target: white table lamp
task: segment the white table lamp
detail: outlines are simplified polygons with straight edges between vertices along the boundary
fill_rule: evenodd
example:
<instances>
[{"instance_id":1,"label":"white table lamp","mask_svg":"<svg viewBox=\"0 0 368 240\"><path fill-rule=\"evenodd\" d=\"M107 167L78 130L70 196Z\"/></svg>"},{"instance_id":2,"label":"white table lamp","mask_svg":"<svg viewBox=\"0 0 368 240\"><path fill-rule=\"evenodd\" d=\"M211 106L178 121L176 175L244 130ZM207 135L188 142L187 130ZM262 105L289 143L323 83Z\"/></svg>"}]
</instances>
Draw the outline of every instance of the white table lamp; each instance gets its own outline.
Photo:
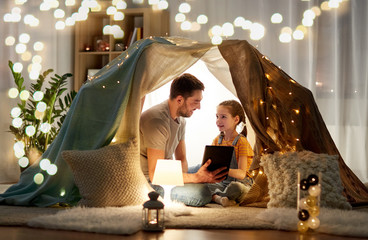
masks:
<instances>
[{"instance_id":1,"label":"white table lamp","mask_svg":"<svg viewBox=\"0 0 368 240\"><path fill-rule=\"evenodd\" d=\"M182 186L184 185L182 169L181 161L177 160L163 159L158 159L156 165L154 174L152 184L157 185L159 185L163 187L165 191L164 200L167 203L171 201L170 197L171 193L171 189L175 186Z\"/></svg>"}]
</instances>

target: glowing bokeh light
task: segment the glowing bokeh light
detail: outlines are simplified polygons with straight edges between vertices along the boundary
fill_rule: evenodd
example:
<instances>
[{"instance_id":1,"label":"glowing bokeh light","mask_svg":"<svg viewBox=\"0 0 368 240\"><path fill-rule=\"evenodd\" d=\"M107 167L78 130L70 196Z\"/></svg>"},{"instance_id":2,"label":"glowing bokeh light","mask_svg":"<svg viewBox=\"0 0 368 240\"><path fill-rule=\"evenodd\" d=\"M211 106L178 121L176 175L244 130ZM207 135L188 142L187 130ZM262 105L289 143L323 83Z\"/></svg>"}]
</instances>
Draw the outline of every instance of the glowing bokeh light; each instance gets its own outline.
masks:
<instances>
[{"instance_id":1,"label":"glowing bokeh light","mask_svg":"<svg viewBox=\"0 0 368 240\"><path fill-rule=\"evenodd\" d=\"M20 54L24 53L27 49L27 46L26 45L22 43L17 43L15 49L16 53Z\"/></svg>"},{"instance_id":2,"label":"glowing bokeh light","mask_svg":"<svg viewBox=\"0 0 368 240\"><path fill-rule=\"evenodd\" d=\"M124 1L120 1L116 4L116 8L119 10L126 9L127 7L127 3Z\"/></svg>"},{"instance_id":3,"label":"glowing bokeh light","mask_svg":"<svg viewBox=\"0 0 368 240\"><path fill-rule=\"evenodd\" d=\"M39 185L43 183L44 179L44 177L42 173L38 173L34 175L33 181L37 184Z\"/></svg>"},{"instance_id":4,"label":"glowing bokeh light","mask_svg":"<svg viewBox=\"0 0 368 240\"><path fill-rule=\"evenodd\" d=\"M220 45L222 42L222 37L218 35L214 35L211 40L211 43L214 45Z\"/></svg>"},{"instance_id":5,"label":"glowing bokeh light","mask_svg":"<svg viewBox=\"0 0 368 240\"><path fill-rule=\"evenodd\" d=\"M118 13L117 11L114 15L114 20L117 21L122 21L125 17L124 13L118 11Z\"/></svg>"},{"instance_id":6,"label":"glowing bokeh light","mask_svg":"<svg viewBox=\"0 0 368 240\"><path fill-rule=\"evenodd\" d=\"M41 101L42 102L40 102L36 105L36 109L40 112L42 112L46 111L47 107L46 103Z\"/></svg>"},{"instance_id":7,"label":"glowing bokeh light","mask_svg":"<svg viewBox=\"0 0 368 240\"><path fill-rule=\"evenodd\" d=\"M191 11L191 7L190 4L189 4L185 2L183 4L182 2L179 6L179 12L184 13L188 13Z\"/></svg>"},{"instance_id":8,"label":"glowing bokeh light","mask_svg":"<svg viewBox=\"0 0 368 240\"><path fill-rule=\"evenodd\" d=\"M279 36L279 41L283 43L287 43L291 42L292 39L291 34L284 32L285 33L281 33Z\"/></svg>"},{"instance_id":9,"label":"glowing bokeh light","mask_svg":"<svg viewBox=\"0 0 368 240\"><path fill-rule=\"evenodd\" d=\"M18 107L14 107L13 109L12 107L11 114L12 118L16 118L20 116L21 112L21 109Z\"/></svg>"},{"instance_id":10,"label":"glowing bokeh light","mask_svg":"<svg viewBox=\"0 0 368 240\"><path fill-rule=\"evenodd\" d=\"M13 99L14 99L18 96L19 92L17 88L10 88L8 91L8 96Z\"/></svg>"},{"instance_id":11,"label":"glowing bokeh light","mask_svg":"<svg viewBox=\"0 0 368 240\"><path fill-rule=\"evenodd\" d=\"M17 73L18 73L22 72L23 68L23 64L19 62L15 62L17 63L14 63L13 67L13 71Z\"/></svg>"},{"instance_id":12,"label":"glowing bokeh light","mask_svg":"<svg viewBox=\"0 0 368 240\"><path fill-rule=\"evenodd\" d=\"M295 30L293 33L293 38L296 40L300 40L304 39L304 33L300 30Z\"/></svg>"},{"instance_id":13,"label":"glowing bokeh light","mask_svg":"<svg viewBox=\"0 0 368 240\"><path fill-rule=\"evenodd\" d=\"M278 24L282 22L283 20L283 18L281 14L279 13L274 13L271 17L271 22L275 24Z\"/></svg>"},{"instance_id":14,"label":"glowing bokeh light","mask_svg":"<svg viewBox=\"0 0 368 240\"><path fill-rule=\"evenodd\" d=\"M24 61L29 61L32 57L32 55L30 51L28 51L24 52L21 56L21 59Z\"/></svg>"},{"instance_id":15,"label":"glowing bokeh light","mask_svg":"<svg viewBox=\"0 0 368 240\"><path fill-rule=\"evenodd\" d=\"M42 51L44 48L44 44L42 42L38 41L34 43L33 47L35 51Z\"/></svg>"},{"instance_id":16,"label":"glowing bokeh light","mask_svg":"<svg viewBox=\"0 0 368 240\"><path fill-rule=\"evenodd\" d=\"M227 37L229 36L233 36L234 34L234 25L231 23L227 22L223 24L222 27L222 34Z\"/></svg>"},{"instance_id":17,"label":"glowing bokeh light","mask_svg":"<svg viewBox=\"0 0 368 240\"><path fill-rule=\"evenodd\" d=\"M112 6L109 6L106 11L106 14L109 15L114 15L117 11L116 7Z\"/></svg>"},{"instance_id":18,"label":"glowing bokeh light","mask_svg":"<svg viewBox=\"0 0 368 240\"><path fill-rule=\"evenodd\" d=\"M19 95L20 99L23 101L29 100L28 99L30 96L30 94L28 90L22 90Z\"/></svg>"},{"instance_id":19,"label":"glowing bokeh light","mask_svg":"<svg viewBox=\"0 0 368 240\"><path fill-rule=\"evenodd\" d=\"M253 40L259 40L264 37L265 33L265 29L263 25L258 23L253 23L250 29L251 30L250 37Z\"/></svg>"},{"instance_id":20,"label":"glowing bokeh light","mask_svg":"<svg viewBox=\"0 0 368 240\"><path fill-rule=\"evenodd\" d=\"M61 30L65 29L65 25L66 26L64 21L57 21L55 24L55 29L57 30Z\"/></svg>"},{"instance_id":21,"label":"glowing bokeh light","mask_svg":"<svg viewBox=\"0 0 368 240\"><path fill-rule=\"evenodd\" d=\"M21 157L18 161L18 165L23 168L26 168L29 164L29 159L26 157Z\"/></svg>"},{"instance_id":22,"label":"glowing bokeh light","mask_svg":"<svg viewBox=\"0 0 368 240\"><path fill-rule=\"evenodd\" d=\"M34 126L30 125L26 127L25 130L26 135L31 137L32 136L36 133L36 130Z\"/></svg>"},{"instance_id":23,"label":"glowing bokeh light","mask_svg":"<svg viewBox=\"0 0 368 240\"><path fill-rule=\"evenodd\" d=\"M234 23L234 26L238 27L242 27L245 22L245 21L244 17L239 16L236 18L235 19L233 23Z\"/></svg>"},{"instance_id":24,"label":"glowing bokeh light","mask_svg":"<svg viewBox=\"0 0 368 240\"><path fill-rule=\"evenodd\" d=\"M51 163L49 159L45 158L41 160L40 159L39 165L42 170L46 171L48 167L49 167Z\"/></svg>"},{"instance_id":25,"label":"glowing bokeh light","mask_svg":"<svg viewBox=\"0 0 368 240\"><path fill-rule=\"evenodd\" d=\"M191 29L191 25L192 25L190 21L185 21L181 23L181 30L186 31L187 31Z\"/></svg>"},{"instance_id":26,"label":"glowing bokeh light","mask_svg":"<svg viewBox=\"0 0 368 240\"><path fill-rule=\"evenodd\" d=\"M202 14L197 17L197 22L200 24L206 24L208 21L208 17L206 15Z\"/></svg>"},{"instance_id":27,"label":"glowing bokeh light","mask_svg":"<svg viewBox=\"0 0 368 240\"><path fill-rule=\"evenodd\" d=\"M65 14L65 11L61 9L56 9L54 12L54 16L57 20L58 19L64 18Z\"/></svg>"},{"instance_id":28,"label":"glowing bokeh light","mask_svg":"<svg viewBox=\"0 0 368 240\"><path fill-rule=\"evenodd\" d=\"M36 101L41 101L43 99L44 95L45 94L41 91L35 91L33 95L33 99Z\"/></svg>"},{"instance_id":29,"label":"glowing bokeh light","mask_svg":"<svg viewBox=\"0 0 368 240\"><path fill-rule=\"evenodd\" d=\"M186 16L182 13L177 13L175 16L175 21L178 22L184 22L186 20Z\"/></svg>"},{"instance_id":30,"label":"glowing bokeh light","mask_svg":"<svg viewBox=\"0 0 368 240\"><path fill-rule=\"evenodd\" d=\"M50 164L50 166L46 169L48 170L46 170L49 175L55 175L56 174L58 169L56 165L54 164Z\"/></svg>"},{"instance_id":31,"label":"glowing bokeh light","mask_svg":"<svg viewBox=\"0 0 368 240\"><path fill-rule=\"evenodd\" d=\"M8 46L13 46L15 43L15 38L12 36L8 36L5 40L5 45Z\"/></svg>"},{"instance_id":32,"label":"glowing bokeh light","mask_svg":"<svg viewBox=\"0 0 368 240\"><path fill-rule=\"evenodd\" d=\"M51 129L51 125L49 123L45 122L44 124L43 122L40 126L40 128L41 132L46 133L48 133Z\"/></svg>"},{"instance_id":33,"label":"glowing bokeh light","mask_svg":"<svg viewBox=\"0 0 368 240\"><path fill-rule=\"evenodd\" d=\"M162 10L167 9L169 5L167 1L165 0L160 0L157 6L158 6L158 9Z\"/></svg>"},{"instance_id":34,"label":"glowing bokeh light","mask_svg":"<svg viewBox=\"0 0 368 240\"><path fill-rule=\"evenodd\" d=\"M23 33L19 35L19 42L22 43L26 44L27 43L30 41L30 35L26 33Z\"/></svg>"},{"instance_id":35,"label":"glowing bokeh light","mask_svg":"<svg viewBox=\"0 0 368 240\"><path fill-rule=\"evenodd\" d=\"M16 118L12 120L12 126L14 126L16 128L22 127L20 126L24 123L23 122L22 118Z\"/></svg>"}]
</instances>

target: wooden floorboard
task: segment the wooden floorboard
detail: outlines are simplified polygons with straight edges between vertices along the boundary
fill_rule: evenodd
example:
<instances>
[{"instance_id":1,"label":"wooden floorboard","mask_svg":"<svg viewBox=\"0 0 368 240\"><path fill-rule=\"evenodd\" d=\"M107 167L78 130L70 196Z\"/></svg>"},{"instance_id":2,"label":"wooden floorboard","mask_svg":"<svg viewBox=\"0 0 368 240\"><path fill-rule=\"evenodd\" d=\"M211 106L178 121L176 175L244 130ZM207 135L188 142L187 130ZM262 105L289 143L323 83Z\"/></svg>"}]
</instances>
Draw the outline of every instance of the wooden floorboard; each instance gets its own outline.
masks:
<instances>
[{"instance_id":1,"label":"wooden floorboard","mask_svg":"<svg viewBox=\"0 0 368 240\"><path fill-rule=\"evenodd\" d=\"M293 232L269 230L210 230L188 229L167 229L163 232L159 233L152 233L140 231L135 234L127 236L123 235L118 235L102 234L82 232L42 229L36 228L8 226L0 226L0 239L9 240L102 240L116 240L120 239L135 240L202 240L206 239L217 240L266 240L270 239L275 240L336 240L359 239L368 239L366 238L354 238L323 234L312 233L304 234L300 234L297 232Z\"/></svg>"}]
</instances>

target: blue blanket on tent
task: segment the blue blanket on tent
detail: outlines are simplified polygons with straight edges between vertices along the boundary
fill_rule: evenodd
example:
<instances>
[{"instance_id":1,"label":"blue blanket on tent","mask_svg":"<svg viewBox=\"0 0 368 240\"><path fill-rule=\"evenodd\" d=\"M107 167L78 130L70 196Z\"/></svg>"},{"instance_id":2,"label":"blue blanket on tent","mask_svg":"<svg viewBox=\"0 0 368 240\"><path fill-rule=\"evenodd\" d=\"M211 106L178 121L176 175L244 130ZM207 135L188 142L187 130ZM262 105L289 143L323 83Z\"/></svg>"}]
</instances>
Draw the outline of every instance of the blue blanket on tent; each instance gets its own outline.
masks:
<instances>
[{"instance_id":1,"label":"blue blanket on tent","mask_svg":"<svg viewBox=\"0 0 368 240\"><path fill-rule=\"evenodd\" d=\"M163 38L154 37L142 40L137 42L132 46L108 64L97 73L98 77L82 86L73 102L57 137L41 157L49 159L51 163L57 165L57 173L54 175L50 175L45 171L41 169L38 163L28 168L22 172L19 182L13 185L4 193L0 195L0 204L17 205L27 206L32 205L43 207L61 203L75 204L81 199L78 189L75 185L73 180L73 176L67 164L61 156L61 152L65 150L88 150L97 149L109 144L114 136L118 128L128 101L133 79L134 72L139 58L146 47L153 43L173 44ZM42 174L42 182L37 184L34 180L34 176L38 174ZM115 83L119 81L118 85Z\"/></svg>"}]
</instances>

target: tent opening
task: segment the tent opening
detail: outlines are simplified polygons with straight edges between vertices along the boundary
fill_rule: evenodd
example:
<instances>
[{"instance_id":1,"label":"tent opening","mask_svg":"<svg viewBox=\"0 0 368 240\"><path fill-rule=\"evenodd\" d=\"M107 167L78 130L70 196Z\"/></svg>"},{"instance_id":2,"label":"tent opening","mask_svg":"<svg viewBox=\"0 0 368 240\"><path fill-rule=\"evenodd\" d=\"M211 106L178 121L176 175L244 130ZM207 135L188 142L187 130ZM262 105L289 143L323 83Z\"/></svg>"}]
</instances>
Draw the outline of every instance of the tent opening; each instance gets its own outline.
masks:
<instances>
[{"instance_id":1,"label":"tent opening","mask_svg":"<svg viewBox=\"0 0 368 240\"><path fill-rule=\"evenodd\" d=\"M203 93L203 99L201 102L201 109L195 111L193 115L189 118L186 118L187 125L186 126L186 145L188 165L191 166L201 163L205 145L211 145L212 141L219 133L219 131L216 125L216 106L222 101L231 99L239 101L237 97L221 84L221 83L208 69L203 61L199 60L184 72L189 73L197 77L205 85L205 89ZM144 111L153 106L167 99L168 99L170 90L171 81L158 89L146 95L143 110ZM252 147L254 146L255 138L254 132L248 120L246 124L248 132L247 138ZM240 128L236 131L241 132Z\"/></svg>"}]
</instances>

